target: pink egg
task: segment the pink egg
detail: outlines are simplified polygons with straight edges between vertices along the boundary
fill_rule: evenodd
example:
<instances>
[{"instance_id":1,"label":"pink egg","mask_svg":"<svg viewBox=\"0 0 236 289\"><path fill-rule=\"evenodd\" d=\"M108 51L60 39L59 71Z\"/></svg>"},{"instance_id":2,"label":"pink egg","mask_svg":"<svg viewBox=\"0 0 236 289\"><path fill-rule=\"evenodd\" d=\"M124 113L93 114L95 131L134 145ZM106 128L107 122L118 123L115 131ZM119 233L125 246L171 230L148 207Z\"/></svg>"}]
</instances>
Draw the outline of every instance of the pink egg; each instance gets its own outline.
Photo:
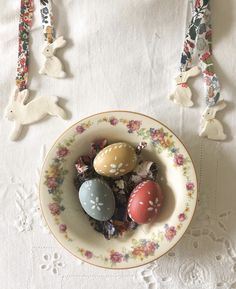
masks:
<instances>
[{"instance_id":1,"label":"pink egg","mask_svg":"<svg viewBox=\"0 0 236 289\"><path fill-rule=\"evenodd\" d=\"M128 214L130 218L134 221L139 224L143 224L151 222L153 218L157 215L162 205L163 199L163 194L159 184L153 181L148 180L141 183L135 187L130 196L128 204Z\"/></svg>"}]
</instances>

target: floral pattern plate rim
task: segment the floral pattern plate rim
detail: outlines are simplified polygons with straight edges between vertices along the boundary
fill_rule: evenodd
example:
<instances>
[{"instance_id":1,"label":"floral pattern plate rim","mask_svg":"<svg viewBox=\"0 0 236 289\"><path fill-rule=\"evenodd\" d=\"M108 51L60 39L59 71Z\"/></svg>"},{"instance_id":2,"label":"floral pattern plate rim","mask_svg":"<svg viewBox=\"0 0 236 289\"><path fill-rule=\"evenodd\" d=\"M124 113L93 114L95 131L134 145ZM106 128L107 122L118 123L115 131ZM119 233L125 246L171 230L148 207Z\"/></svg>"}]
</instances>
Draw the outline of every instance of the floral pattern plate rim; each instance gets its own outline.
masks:
<instances>
[{"instance_id":1,"label":"floral pattern plate rim","mask_svg":"<svg viewBox=\"0 0 236 289\"><path fill-rule=\"evenodd\" d=\"M181 239L188 227L194 213L197 201L197 178L192 160L184 145L172 131L159 121L140 113L125 111L109 111L90 116L76 123L67 129L56 141L48 153L42 169L39 189L41 208L46 221L52 233L62 246L75 256L86 262L103 268L120 269L132 268L146 264L160 257L169 251ZM117 239L105 240L103 236L94 231L89 224L88 219L81 208L73 183L73 179L75 175L74 163L79 155L86 153L88 145L95 138L101 138L106 136L110 142L125 141L135 145L141 141L147 141L147 157L154 159L160 164L161 185L165 195L165 205L157 221L151 224L139 226L135 231Z\"/></svg>"}]
</instances>

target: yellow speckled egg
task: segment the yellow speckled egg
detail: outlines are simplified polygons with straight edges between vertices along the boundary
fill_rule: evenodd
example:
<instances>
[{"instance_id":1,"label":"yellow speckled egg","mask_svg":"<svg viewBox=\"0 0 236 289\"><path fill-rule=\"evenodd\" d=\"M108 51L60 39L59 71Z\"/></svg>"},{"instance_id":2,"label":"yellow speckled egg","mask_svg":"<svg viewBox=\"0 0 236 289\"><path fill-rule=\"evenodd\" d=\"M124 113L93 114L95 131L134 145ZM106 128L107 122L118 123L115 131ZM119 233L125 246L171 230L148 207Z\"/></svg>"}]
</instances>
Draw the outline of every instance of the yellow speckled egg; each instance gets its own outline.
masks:
<instances>
[{"instance_id":1,"label":"yellow speckled egg","mask_svg":"<svg viewBox=\"0 0 236 289\"><path fill-rule=\"evenodd\" d=\"M120 143L115 143L108 146L101 150L95 158L93 163L95 171L99 174L104 176L111 177L118 177L126 174L131 171L136 167L137 163L137 157L134 148L130 145L126 143L118 142Z\"/></svg>"}]
</instances>

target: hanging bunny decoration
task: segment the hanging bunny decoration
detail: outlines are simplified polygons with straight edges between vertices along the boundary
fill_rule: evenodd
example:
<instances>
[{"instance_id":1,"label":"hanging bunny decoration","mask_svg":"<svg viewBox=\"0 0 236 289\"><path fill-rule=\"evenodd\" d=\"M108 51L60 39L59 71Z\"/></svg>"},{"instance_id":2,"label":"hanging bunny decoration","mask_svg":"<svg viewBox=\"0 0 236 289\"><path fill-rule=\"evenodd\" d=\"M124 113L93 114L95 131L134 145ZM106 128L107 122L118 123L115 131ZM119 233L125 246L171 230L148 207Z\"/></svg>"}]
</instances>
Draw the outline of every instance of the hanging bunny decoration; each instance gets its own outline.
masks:
<instances>
[{"instance_id":1,"label":"hanging bunny decoration","mask_svg":"<svg viewBox=\"0 0 236 289\"><path fill-rule=\"evenodd\" d=\"M217 112L224 109L226 106L225 102L222 100L217 103L217 105L211 107L207 107L203 113L201 121L200 130L200 136L210 138L208 139L217 140L224 140L226 139L226 135L224 133L222 124L215 117Z\"/></svg>"},{"instance_id":2,"label":"hanging bunny decoration","mask_svg":"<svg viewBox=\"0 0 236 289\"><path fill-rule=\"evenodd\" d=\"M66 45L66 41L64 40L62 36L58 38L54 41L54 42L47 44L43 50L43 54L45 57L44 63L43 63L42 67L39 72L41 74L45 74L52 77L57 78L64 78L67 74L63 71L63 67L61 62L58 57L54 56L57 49L65 46Z\"/></svg>"},{"instance_id":3,"label":"hanging bunny decoration","mask_svg":"<svg viewBox=\"0 0 236 289\"><path fill-rule=\"evenodd\" d=\"M175 80L177 85L175 92L169 96L169 99L180 105L187 107L189 107L193 106L193 103L191 99L192 97L192 93L190 88L187 82L189 78L194 77L200 74L201 71L198 66L195 66L190 69L186 71L181 73Z\"/></svg>"},{"instance_id":4,"label":"hanging bunny decoration","mask_svg":"<svg viewBox=\"0 0 236 289\"><path fill-rule=\"evenodd\" d=\"M224 140L226 136L223 131L223 127L219 120L216 120L216 112L226 106L225 102L222 99L219 106L217 103L220 99L221 95L221 91L219 81L214 69L212 57L212 32L210 6L210 0L193 0L189 2L192 4L192 18L185 37L184 46L181 58L180 74L176 79L176 87L174 92L168 98L181 106L188 107L194 106L191 99L192 93L187 82L190 77L196 76L202 72L205 86L207 107L201 118L200 129L200 136L215 140ZM199 67L193 65L193 55L195 51L197 51L199 62ZM210 120L208 115L212 115Z\"/></svg>"},{"instance_id":5,"label":"hanging bunny decoration","mask_svg":"<svg viewBox=\"0 0 236 289\"><path fill-rule=\"evenodd\" d=\"M29 64L29 37L32 24L34 6L33 5L33 0L21 0L20 5L19 33L18 40L19 45L18 48L17 74L16 75L16 87L7 107L5 113L6 118L10 121L14 121L14 128L10 136L10 140L16 141L20 136L23 126L31 124L43 119L47 115L60 117L64 119L66 118L66 113L62 108L57 105L58 97L54 96L51 97L41 96L29 101L29 89L27 88L28 84ZM61 37L53 49L65 44Z\"/></svg>"},{"instance_id":6,"label":"hanging bunny decoration","mask_svg":"<svg viewBox=\"0 0 236 289\"><path fill-rule=\"evenodd\" d=\"M58 103L58 97L54 96L55 97L46 97L44 96L38 97L31 101L27 103L29 96L29 90L25 89L21 91L17 88L16 88L14 93L6 110L6 118L11 121L14 121L15 125L10 137L11 140L14 141L19 137L21 132L24 125L28 125L36 122L42 119L48 115L54 116L58 116L66 120L66 113L62 108L58 106L57 101Z\"/></svg>"},{"instance_id":7,"label":"hanging bunny decoration","mask_svg":"<svg viewBox=\"0 0 236 289\"><path fill-rule=\"evenodd\" d=\"M45 46L42 52L44 59L41 69L39 70L39 74L47 75L47 76L55 78L63 78L67 75L63 69L63 66L61 60L55 56L56 50L65 46L67 41L62 36L55 38L54 18L52 8L52 4L51 0L40 0L40 9L43 28L44 32L45 42Z\"/></svg>"}]
</instances>

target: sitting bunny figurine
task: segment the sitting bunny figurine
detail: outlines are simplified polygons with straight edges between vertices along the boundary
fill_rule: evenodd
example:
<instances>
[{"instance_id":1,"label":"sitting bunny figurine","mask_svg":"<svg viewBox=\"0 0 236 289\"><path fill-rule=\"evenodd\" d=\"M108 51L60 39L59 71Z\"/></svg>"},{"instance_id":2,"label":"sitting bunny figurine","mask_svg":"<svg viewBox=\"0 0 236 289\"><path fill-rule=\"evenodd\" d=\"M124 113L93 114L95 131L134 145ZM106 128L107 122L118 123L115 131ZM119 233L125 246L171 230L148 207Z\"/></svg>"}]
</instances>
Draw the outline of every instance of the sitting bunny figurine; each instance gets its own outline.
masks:
<instances>
[{"instance_id":1,"label":"sitting bunny figurine","mask_svg":"<svg viewBox=\"0 0 236 289\"><path fill-rule=\"evenodd\" d=\"M45 60L42 67L39 72L41 74L45 74L51 77L58 78L64 78L66 74L65 73L63 70L62 64L60 60L54 55L56 50L57 49L65 46L66 42L63 38L63 36L62 36L58 38L52 43L51 44L47 44L45 48L43 50L43 55L45 56Z\"/></svg>"},{"instance_id":2,"label":"sitting bunny figurine","mask_svg":"<svg viewBox=\"0 0 236 289\"><path fill-rule=\"evenodd\" d=\"M210 138L208 139L217 140L224 140L226 139L226 135L224 134L223 127L219 120L215 119L216 112L222 110L226 107L224 100L220 100L217 105L211 107L207 107L203 113L201 123L200 132L200 136Z\"/></svg>"},{"instance_id":3,"label":"sitting bunny figurine","mask_svg":"<svg viewBox=\"0 0 236 289\"><path fill-rule=\"evenodd\" d=\"M11 121L15 121L15 126L10 137L11 140L14 141L19 137L22 129L24 125L27 125L38 121L45 117L46 115L59 116L64 119L66 118L66 113L62 108L57 105L58 98L54 96L55 97L38 97L26 104L26 102L29 96L29 92L27 88L21 91L17 87L12 98L6 110L6 118Z\"/></svg>"},{"instance_id":4,"label":"sitting bunny figurine","mask_svg":"<svg viewBox=\"0 0 236 289\"><path fill-rule=\"evenodd\" d=\"M193 67L187 71L183 72L175 79L177 84L177 86L175 92L171 95L168 98L176 103L186 107L190 107L193 106L193 103L191 99L192 95L192 93L187 83L187 80L191 77L197 76L200 72L201 71L198 66L195 66Z\"/></svg>"}]
</instances>

